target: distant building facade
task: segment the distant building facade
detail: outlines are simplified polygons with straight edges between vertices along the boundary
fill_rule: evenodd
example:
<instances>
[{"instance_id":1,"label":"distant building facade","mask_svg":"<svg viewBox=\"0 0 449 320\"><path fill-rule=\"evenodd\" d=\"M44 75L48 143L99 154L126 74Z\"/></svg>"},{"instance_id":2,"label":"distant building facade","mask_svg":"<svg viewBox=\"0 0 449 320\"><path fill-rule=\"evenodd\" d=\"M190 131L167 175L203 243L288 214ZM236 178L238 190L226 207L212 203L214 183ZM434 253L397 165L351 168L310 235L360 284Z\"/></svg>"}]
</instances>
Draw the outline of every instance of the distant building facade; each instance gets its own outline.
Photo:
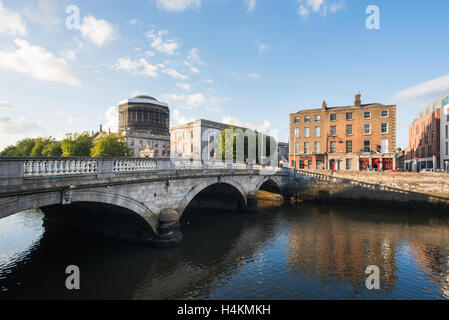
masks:
<instances>
[{"instance_id":1,"label":"distant building facade","mask_svg":"<svg viewBox=\"0 0 449 320\"><path fill-rule=\"evenodd\" d=\"M219 138L219 136L224 130L229 129L231 125L207 120L201 119L186 124L177 126L170 128L171 157L190 159L216 159L218 154L220 154L220 150L217 150L216 144ZM245 133L257 134L257 131L246 128L234 126L237 129L241 129Z\"/></svg>"},{"instance_id":2,"label":"distant building facade","mask_svg":"<svg viewBox=\"0 0 449 320\"><path fill-rule=\"evenodd\" d=\"M302 110L296 113L290 114L289 145L289 163L292 168L314 170L318 169L339 170L365 170L369 169L390 170L395 168L396 134L396 105L385 105L378 103L362 104L360 93L356 93L354 105L338 107L328 107L324 100L320 109Z\"/></svg>"},{"instance_id":3,"label":"distant building facade","mask_svg":"<svg viewBox=\"0 0 449 320\"><path fill-rule=\"evenodd\" d=\"M284 166L284 162L288 167L289 151L289 145L288 143L280 142L278 144L278 159L280 166Z\"/></svg>"},{"instance_id":4,"label":"distant building facade","mask_svg":"<svg viewBox=\"0 0 449 320\"><path fill-rule=\"evenodd\" d=\"M444 95L432 103L420 112L409 127L409 147L406 149L405 162L406 169L413 171L419 171L423 169L449 169L449 93Z\"/></svg>"},{"instance_id":5,"label":"distant building facade","mask_svg":"<svg viewBox=\"0 0 449 320\"><path fill-rule=\"evenodd\" d=\"M441 115L440 145L441 147L440 153L441 157L441 168L449 172L449 93L442 98Z\"/></svg>"},{"instance_id":6,"label":"distant building facade","mask_svg":"<svg viewBox=\"0 0 449 320\"><path fill-rule=\"evenodd\" d=\"M119 102L119 132L125 135L128 147L132 149L135 157L167 158L170 157L170 134L169 129L170 115L170 111L167 104L156 100L155 98L148 96L136 96L136 97Z\"/></svg>"}]
</instances>

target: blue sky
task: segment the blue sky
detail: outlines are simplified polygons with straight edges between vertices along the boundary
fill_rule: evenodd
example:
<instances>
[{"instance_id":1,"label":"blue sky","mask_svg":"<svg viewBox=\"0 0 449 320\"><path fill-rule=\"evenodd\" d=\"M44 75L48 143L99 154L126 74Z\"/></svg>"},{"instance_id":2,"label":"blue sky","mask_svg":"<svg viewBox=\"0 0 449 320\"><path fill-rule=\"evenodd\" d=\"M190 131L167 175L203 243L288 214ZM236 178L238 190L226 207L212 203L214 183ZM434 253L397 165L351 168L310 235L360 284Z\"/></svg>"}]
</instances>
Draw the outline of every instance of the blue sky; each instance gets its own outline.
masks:
<instances>
[{"instance_id":1,"label":"blue sky","mask_svg":"<svg viewBox=\"0 0 449 320\"><path fill-rule=\"evenodd\" d=\"M0 0L0 149L27 136L51 136L62 138L66 133L97 130L100 124L116 129L116 111L118 102L138 94L147 94L170 104L172 125L200 118L262 128L278 129L280 140L288 141L288 115L301 109L320 107L324 97L330 107L352 104L356 91L362 92L362 103L375 102L398 105L398 146L404 147L408 144L407 128L417 113L449 89L448 1L303 0L156 0L112 1ZM368 16L365 11L369 5L377 5L380 10L380 30L368 30L364 24ZM74 4L80 12L79 26L75 29L66 27L66 8Z\"/></svg>"}]
</instances>

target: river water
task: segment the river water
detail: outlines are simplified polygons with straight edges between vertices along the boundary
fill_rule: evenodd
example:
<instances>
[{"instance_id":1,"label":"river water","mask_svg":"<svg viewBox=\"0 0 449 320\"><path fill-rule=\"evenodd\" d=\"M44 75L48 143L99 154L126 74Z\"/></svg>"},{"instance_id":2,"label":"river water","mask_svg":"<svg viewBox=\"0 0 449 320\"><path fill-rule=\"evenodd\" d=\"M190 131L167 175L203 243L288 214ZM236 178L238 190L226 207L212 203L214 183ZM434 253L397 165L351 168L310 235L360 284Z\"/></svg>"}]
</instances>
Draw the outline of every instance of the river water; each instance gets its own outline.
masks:
<instances>
[{"instance_id":1,"label":"river water","mask_svg":"<svg viewBox=\"0 0 449 320\"><path fill-rule=\"evenodd\" d=\"M185 239L180 247L169 249L154 249L96 235L59 229L46 229L42 227L42 213L35 211L23 212L0 220L0 299L30 298L35 299L448 299L449 292L449 217L435 215L430 212L412 212L374 208L349 207L318 204L309 204L274 206L261 201L262 211L257 214L242 214L204 211L190 212L183 217L182 228ZM69 291L65 286L67 265L78 265L81 276L81 290ZM367 290L365 283L367 276L365 270L370 264L380 268L380 290Z\"/></svg>"}]
</instances>

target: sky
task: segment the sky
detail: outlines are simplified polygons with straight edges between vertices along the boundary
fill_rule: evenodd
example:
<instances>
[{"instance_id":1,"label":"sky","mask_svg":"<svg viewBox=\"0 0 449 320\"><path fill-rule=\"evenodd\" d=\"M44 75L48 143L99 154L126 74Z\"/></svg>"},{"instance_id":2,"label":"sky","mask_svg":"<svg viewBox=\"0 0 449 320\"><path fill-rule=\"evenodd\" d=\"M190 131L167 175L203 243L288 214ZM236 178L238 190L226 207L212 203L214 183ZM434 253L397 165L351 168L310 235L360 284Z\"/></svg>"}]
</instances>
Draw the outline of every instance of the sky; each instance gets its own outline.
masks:
<instances>
[{"instance_id":1,"label":"sky","mask_svg":"<svg viewBox=\"0 0 449 320\"><path fill-rule=\"evenodd\" d=\"M355 93L360 90L363 103L397 104L397 147L406 147L408 143L408 126L420 111L449 90L449 18L449 1L387 0L137 0L130 1L107 0L0 0L0 150L25 137L50 136L60 139L70 132L98 131L100 124L116 132L118 102L140 94L149 95L169 104L172 127L199 118L254 128L276 130L280 141L288 141L289 114L304 109L319 108L324 98L330 106L353 105ZM373 11L367 10L372 4L379 9L378 20L373 20ZM379 21L379 29L367 28L367 21Z\"/></svg>"}]
</instances>

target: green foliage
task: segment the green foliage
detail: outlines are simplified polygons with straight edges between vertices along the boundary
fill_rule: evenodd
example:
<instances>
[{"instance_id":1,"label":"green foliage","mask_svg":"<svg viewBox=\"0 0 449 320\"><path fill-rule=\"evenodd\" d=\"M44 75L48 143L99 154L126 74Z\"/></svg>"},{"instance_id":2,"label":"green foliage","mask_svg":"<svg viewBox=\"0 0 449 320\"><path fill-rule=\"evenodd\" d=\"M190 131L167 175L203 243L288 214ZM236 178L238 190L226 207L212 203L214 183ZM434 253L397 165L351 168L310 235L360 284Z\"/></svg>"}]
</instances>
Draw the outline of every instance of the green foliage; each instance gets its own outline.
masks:
<instances>
[{"instance_id":1,"label":"green foliage","mask_svg":"<svg viewBox=\"0 0 449 320\"><path fill-rule=\"evenodd\" d=\"M47 138L37 138L36 140L35 138L35 143L33 148L30 154L31 157L39 157L43 156L42 152L45 147L54 141L53 139Z\"/></svg>"},{"instance_id":2,"label":"green foliage","mask_svg":"<svg viewBox=\"0 0 449 320\"><path fill-rule=\"evenodd\" d=\"M0 154L0 157L17 157L18 155L17 146L9 146L3 150Z\"/></svg>"},{"instance_id":3,"label":"green foliage","mask_svg":"<svg viewBox=\"0 0 449 320\"><path fill-rule=\"evenodd\" d=\"M30 156L35 144L36 139L32 139L28 138L18 142L16 146L17 146L17 155L15 156L22 157L28 157Z\"/></svg>"},{"instance_id":4,"label":"green foliage","mask_svg":"<svg viewBox=\"0 0 449 320\"><path fill-rule=\"evenodd\" d=\"M81 134L76 133L74 134L67 134L65 139L63 139L61 143L62 155L64 157L70 157L83 156L88 157L90 156L90 152L93 146L93 137L88 133L86 132Z\"/></svg>"},{"instance_id":5,"label":"green foliage","mask_svg":"<svg viewBox=\"0 0 449 320\"><path fill-rule=\"evenodd\" d=\"M100 137L94 141L94 145L91 151L91 157L127 157L132 155L132 151L127 145L124 137L120 134L105 134Z\"/></svg>"},{"instance_id":6,"label":"green foliage","mask_svg":"<svg viewBox=\"0 0 449 320\"><path fill-rule=\"evenodd\" d=\"M42 152L42 156L47 157L61 157L62 155L61 141L52 141L43 148Z\"/></svg>"}]
</instances>

